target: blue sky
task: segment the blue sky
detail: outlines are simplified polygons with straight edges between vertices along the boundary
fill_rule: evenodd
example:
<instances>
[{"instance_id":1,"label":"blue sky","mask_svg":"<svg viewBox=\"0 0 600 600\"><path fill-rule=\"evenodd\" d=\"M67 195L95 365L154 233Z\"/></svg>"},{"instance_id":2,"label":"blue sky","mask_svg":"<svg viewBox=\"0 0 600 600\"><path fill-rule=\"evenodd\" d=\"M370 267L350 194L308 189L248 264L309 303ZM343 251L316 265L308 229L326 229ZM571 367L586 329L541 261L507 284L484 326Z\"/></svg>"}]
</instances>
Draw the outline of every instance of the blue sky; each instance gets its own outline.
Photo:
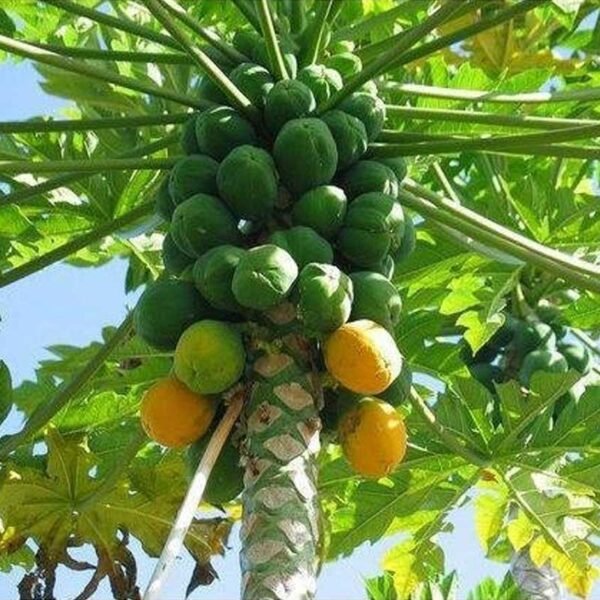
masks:
<instances>
[{"instance_id":1,"label":"blue sky","mask_svg":"<svg viewBox=\"0 0 600 600\"><path fill-rule=\"evenodd\" d=\"M108 265L91 269L78 269L64 265L56 265L0 291L0 357L8 364L16 383L32 376L37 362L47 356L45 347L58 343L83 345L99 337L103 326L120 322L134 299L125 295L124 288L125 264L115 260ZM446 552L448 570L458 569L463 590L468 590L485 576L502 577L507 567L484 559L475 535L472 511L467 507L453 513L454 532L439 537ZM36 115L51 114L59 116L65 101L46 96L38 86L36 72L24 63L14 65L0 64L0 89L9 92L0 94L0 120L23 119ZM320 578L318 600L359 600L365 597L363 578L379 574L379 562L385 549L393 545L392 540L372 546L364 545L351 557L325 567ZM230 600L238 597L239 571L237 560L237 529L231 538L232 546L225 559L214 562L221 580L209 588L202 588L194 593L191 599ZM175 566L169 580L165 600L182 599L192 568L190 560L182 559ZM57 597L64 600L76 595L87 582L86 577L60 569L58 575ZM7 600L18 599L16 585L24 573L18 569L9 575L0 573L0 599ZM152 572L154 561L143 555L138 546L139 583L143 587ZM14 417L0 428L0 436L21 425ZM111 596L105 585L95 596L96 600L103 600Z\"/></svg>"}]
</instances>

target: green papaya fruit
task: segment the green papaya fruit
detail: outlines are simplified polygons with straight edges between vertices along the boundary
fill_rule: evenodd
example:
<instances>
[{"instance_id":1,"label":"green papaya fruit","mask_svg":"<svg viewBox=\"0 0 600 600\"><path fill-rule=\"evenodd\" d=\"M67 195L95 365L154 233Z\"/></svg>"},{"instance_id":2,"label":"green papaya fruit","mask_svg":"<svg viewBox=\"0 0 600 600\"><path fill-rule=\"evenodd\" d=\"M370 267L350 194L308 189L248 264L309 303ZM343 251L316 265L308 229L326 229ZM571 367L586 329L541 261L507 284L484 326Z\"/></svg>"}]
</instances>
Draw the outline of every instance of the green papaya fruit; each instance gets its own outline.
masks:
<instances>
[{"instance_id":1,"label":"green papaya fruit","mask_svg":"<svg viewBox=\"0 0 600 600\"><path fill-rule=\"evenodd\" d=\"M242 491L244 486L244 470L240 465L240 455L238 450L234 445L230 436L225 443L207 480L203 496L203 501L218 506L223 505L236 499ZM186 462L188 473L188 479L192 479L204 454L212 436L213 428L188 448L186 454Z\"/></svg>"},{"instance_id":2,"label":"green papaya fruit","mask_svg":"<svg viewBox=\"0 0 600 600\"><path fill-rule=\"evenodd\" d=\"M270 73L263 66L252 63L241 63L229 73L229 78L233 84L241 90L244 95L252 101L253 105L261 109L264 107L264 99L274 85L274 80Z\"/></svg>"},{"instance_id":3,"label":"green papaya fruit","mask_svg":"<svg viewBox=\"0 0 600 600\"><path fill-rule=\"evenodd\" d=\"M378 395L378 397L396 408L409 402L411 388L413 380L413 372L405 361L399 375L386 390Z\"/></svg>"},{"instance_id":4,"label":"green papaya fruit","mask_svg":"<svg viewBox=\"0 0 600 600\"><path fill-rule=\"evenodd\" d=\"M231 151L223 161L218 169L217 182L219 193L232 212L239 218L250 220L262 220L269 216L273 209L278 196L278 177L273 160L267 151L249 145L242 145Z\"/></svg>"},{"instance_id":5,"label":"green papaya fruit","mask_svg":"<svg viewBox=\"0 0 600 600\"><path fill-rule=\"evenodd\" d=\"M283 61L285 65L287 73L291 79L296 79L298 71L298 65L296 57L292 51L286 51L285 44L282 48ZM262 40L261 43L256 46L252 54L252 60L268 69L271 69L271 63L265 43Z\"/></svg>"},{"instance_id":6,"label":"green papaya fruit","mask_svg":"<svg viewBox=\"0 0 600 600\"><path fill-rule=\"evenodd\" d=\"M181 146L185 154L187 155L200 154L196 137L196 123L197 115L195 114L185 122L182 127Z\"/></svg>"},{"instance_id":7,"label":"green papaya fruit","mask_svg":"<svg viewBox=\"0 0 600 600\"><path fill-rule=\"evenodd\" d=\"M233 46L242 54L248 58L252 58L255 48L259 45L264 43L262 38L255 30L248 30L240 29L242 30L237 30L232 39Z\"/></svg>"},{"instance_id":8,"label":"green papaya fruit","mask_svg":"<svg viewBox=\"0 0 600 600\"><path fill-rule=\"evenodd\" d=\"M355 92L341 102L339 108L343 111L348 113L356 117L362 121L366 129L369 141L374 141L379 135L384 125L386 114L385 105L379 97L363 92Z\"/></svg>"},{"instance_id":9,"label":"green papaya fruit","mask_svg":"<svg viewBox=\"0 0 600 600\"><path fill-rule=\"evenodd\" d=\"M361 93L365 93L373 96L378 98L379 91L376 84L373 80L369 80L360 87L358 91Z\"/></svg>"},{"instance_id":10,"label":"green papaya fruit","mask_svg":"<svg viewBox=\"0 0 600 600\"><path fill-rule=\"evenodd\" d=\"M367 160L363 160L358 162L353 166L343 175L342 184L347 194L350 201L363 194L371 192L380 192L397 198L399 188L397 178L391 169L385 165L375 161Z\"/></svg>"},{"instance_id":11,"label":"green papaya fruit","mask_svg":"<svg viewBox=\"0 0 600 600\"><path fill-rule=\"evenodd\" d=\"M283 301L290 292L298 274L298 268L295 262L288 252L273 244L267 244L249 249L241 259L234 273L232 284L233 293L239 304L247 308L258 310L268 310Z\"/></svg>"},{"instance_id":12,"label":"green papaya fruit","mask_svg":"<svg viewBox=\"0 0 600 600\"><path fill-rule=\"evenodd\" d=\"M542 301L535 310L540 320L548 324L553 330L558 340L561 339L568 333L567 327L561 322L562 316L560 308L552 304Z\"/></svg>"},{"instance_id":13,"label":"green papaya fruit","mask_svg":"<svg viewBox=\"0 0 600 600\"><path fill-rule=\"evenodd\" d=\"M286 123L277 136L274 146L273 152L278 171L284 184L293 195L300 195L310 189L330 182L335 174L337 168L338 156L335 142L326 124L319 119L311 118L293 119Z\"/></svg>"},{"instance_id":14,"label":"green papaya fruit","mask_svg":"<svg viewBox=\"0 0 600 600\"><path fill-rule=\"evenodd\" d=\"M382 262L388 253L396 251L400 245L404 231L404 216L402 208L398 202L392 197L382 193L370 193L359 196L349 206L344 223L337 237L338 249L354 264L361 267L370 268Z\"/></svg>"},{"instance_id":15,"label":"green papaya fruit","mask_svg":"<svg viewBox=\"0 0 600 600\"><path fill-rule=\"evenodd\" d=\"M311 228L303 226L297 226L291 228L274 232L269 238L269 243L273 244L287 251L292 257L300 270L310 263L324 263L329 264L333 262L333 251L331 245L323 238Z\"/></svg>"},{"instance_id":16,"label":"green papaya fruit","mask_svg":"<svg viewBox=\"0 0 600 600\"><path fill-rule=\"evenodd\" d=\"M315 335L329 333L341 327L350 317L353 299L353 284L350 278L335 266L328 264L310 263L302 269L298 281L298 316L308 334Z\"/></svg>"},{"instance_id":17,"label":"green papaya fruit","mask_svg":"<svg viewBox=\"0 0 600 600\"><path fill-rule=\"evenodd\" d=\"M203 300L200 295L192 284L184 281L174 280L161 280L148 285L139 300L134 313L134 327L137 335L150 345L160 350L167 351L174 350L181 335L189 326L198 321L214 314L213 310Z\"/></svg>"},{"instance_id":18,"label":"green papaya fruit","mask_svg":"<svg viewBox=\"0 0 600 600\"><path fill-rule=\"evenodd\" d=\"M185 253L193 257L199 257L212 247L224 244L231 244L236 245L240 243L240 236L236 220L224 204L216 197L204 194L198 194L186 200L176 208L172 218L171 234L178 247Z\"/></svg>"},{"instance_id":19,"label":"green papaya fruit","mask_svg":"<svg viewBox=\"0 0 600 600\"><path fill-rule=\"evenodd\" d=\"M221 105L227 104L228 100L227 97L219 87L207 76L202 76L196 89L197 95L201 98L213 103Z\"/></svg>"},{"instance_id":20,"label":"green papaya fruit","mask_svg":"<svg viewBox=\"0 0 600 600\"><path fill-rule=\"evenodd\" d=\"M495 387L494 383L502 381L503 372L501 368L488 362L471 363L468 367L469 371L473 377L485 386L490 392L495 392Z\"/></svg>"},{"instance_id":21,"label":"green papaya fruit","mask_svg":"<svg viewBox=\"0 0 600 600\"><path fill-rule=\"evenodd\" d=\"M403 157L393 157L389 158L378 158L377 161L385 165L393 171L399 184L404 180L407 174L408 170L407 166L406 161Z\"/></svg>"},{"instance_id":22,"label":"green papaya fruit","mask_svg":"<svg viewBox=\"0 0 600 600\"><path fill-rule=\"evenodd\" d=\"M348 79L356 75L362 71L363 65L360 57L350 52L340 52L342 53L335 54L329 57L325 60L325 66L336 71L341 75L343 79Z\"/></svg>"},{"instance_id":23,"label":"green papaya fruit","mask_svg":"<svg viewBox=\"0 0 600 600\"><path fill-rule=\"evenodd\" d=\"M205 395L220 394L234 385L241 377L245 369L246 355L242 337L238 329L223 321L211 319L205 319L195 323L183 332L176 346L173 363L173 372L176 378L197 394Z\"/></svg>"},{"instance_id":24,"label":"green papaya fruit","mask_svg":"<svg viewBox=\"0 0 600 600\"><path fill-rule=\"evenodd\" d=\"M155 194L155 212L160 216L167 221L170 221L175 210L176 205L171 196L169 189L169 178L165 177L161 182Z\"/></svg>"},{"instance_id":25,"label":"green papaya fruit","mask_svg":"<svg viewBox=\"0 0 600 600\"><path fill-rule=\"evenodd\" d=\"M219 165L216 161L208 156L196 154L187 156L181 159L175 164L170 173L169 180L169 192L175 204L178 205L188 198L198 193L213 195L217 194L217 173Z\"/></svg>"},{"instance_id":26,"label":"green papaya fruit","mask_svg":"<svg viewBox=\"0 0 600 600\"><path fill-rule=\"evenodd\" d=\"M244 249L229 245L222 245L211 249L200 257L195 263L193 271L193 279L196 287L201 294L214 308L228 312L238 313L244 311L233 295L232 284L234 272L245 253Z\"/></svg>"},{"instance_id":27,"label":"green papaya fruit","mask_svg":"<svg viewBox=\"0 0 600 600\"><path fill-rule=\"evenodd\" d=\"M505 320L502 326L497 330L489 341L489 345L498 350L502 349L509 345L512 341L517 327L519 327L521 322L509 313L504 313Z\"/></svg>"},{"instance_id":28,"label":"green papaya fruit","mask_svg":"<svg viewBox=\"0 0 600 600\"><path fill-rule=\"evenodd\" d=\"M391 255L387 254L381 262L376 265L372 267L372 270L377 273L384 276L388 281L392 281L395 271L395 263Z\"/></svg>"},{"instance_id":29,"label":"green papaya fruit","mask_svg":"<svg viewBox=\"0 0 600 600\"><path fill-rule=\"evenodd\" d=\"M356 45L352 40L337 40L327 48L333 55L346 52L350 52L351 53L355 51Z\"/></svg>"},{"instance_id":30,"label":"green papaya fruit","mask_svg":"<svg viewBox=\"0 0 600 600\"><path fill-rule=\"evenodd\" d=\"M556 337L551 327L545 323L540 322L534 323L529 323L521 320L516 326L513 338L513 344L519 355L522 356L540 348L553 350L556 346Z\"/></svg>"},{"instance_id":31,"label":"green papaya fruit","mask_svg":"<svg viewBox=\"0 0 600 600\"><path fill-rule=\"evenodd\" d=\"M589 351L583 344L567 343L561 342L558 346L558 350L565 358L570 368L575 370L583 374L587 374L591 369L593 360Z\"/></svg>"},{"instance_id":32,"label":"green papaya fruit","mask_svg":"<svg viewBox=\"0 0 600 600\"><path fill-rule=\"evenodd\" d=\"M330 185L317 187L303 194L293 206L292 211L292 220L295 225L310 227L323 237L329 239L334 237L343 223L347 208L347 199L343 189Z\"/></svg>"},{"instance_id":33,"label":"green papaya fruit","mask_svg":"<svg viewBox=\"0 0 600 600\"><path fill-rule=\"evenodd\" d=\"M297 75L297 79L309 87L314 95L317 105L321 104L328 100L335 92L343 89L343 81L341 75L335 70L319 64L313 64L300 69Z\"/></svg>"},{"instance_id":34,"label":"green papaya fruit","mask_svg":"<svg viewBox=\"0 0 600 600\"><path fill-rule=\"evenodd\" d=\"M256 146L258 142L255 130L251 124L237 113L233 108L226 106L219 106L202 112L196 120L196 138L201 153L206 154L218 161L222 161L235 147L246 144Z\"/></svg>"},{"instance_id":35,"label":"green papaya fruit","mask_svg":"<svg viewBox=\"0 0 600 600\"><path fill-rule=\"evenodd\" d=\"M408 258L413 252L416 246L417 239L416 236L416 230L411 216L405 215L405 230L400 245L393 255L392 258L395 263L399 263Z\"/></svg>"},{"instance_id":36,"label":"green papaya fruit","mask_svg":"<svg viewBox=\"0 0 600 600\"><path fill-rule=\"evenodd\" d=\"M350 273L354 291L354 298L351 317L353 321L363 319L368 319L375 322L391 331L399 320L402 308L402 301L399 293L395 286L385 277L379 273L368 271Z\"/></svg>"},{"instance_id":37,"label":"green papaya fruit","mask_svg":"<svg viewBox=\"0 0 600 600\"><path fill-rule=\"evenodd\" d=\"M174 241L170 233L167 233L164 238L162 248L162 258L165 269L169 275L176 276L174 277L181 275L185 270L188 267L194 263L194 259L183 252Z\"/></svg>"},{"instance_id":38,"label":"green papaya fruit","mask_svg":"<svg viewBox=\"0 0 600 600\"><path fill-rule=\"evenodd\" d=\"M354 116L339 110L331 110L322 115L322 119L328 127L332 135L335 142L338 154L338 169L343 171L355 163L365 154L368 145L367 132L362 122Z\"/></svg>"},{"instance_id":39,"label":"green papaya fruit","mask_svg":"<svg viewBox=\"0 0 600 600\"><path fill-rule=\"evenodd\" d=\"M566 373L569 368L567 361L563 355L554 350L539 349L531 352L524 357L519 374L519 380L523 386L528 386L534 373L540 371L551 373Z\"/></svg>"},{"instance_id":40,"label":"green papaya fruit","mask_svg":"<svg viewBox=\"0 0 600 600\"><path fill-rule=\"evenodd\" d=\"M273 134L277 134L280 130L288 121L299 118L306 117L316 109L316 104L314 96L312 92L306 85L299 81L290 79L277 82L269 92L265 100L264 113L266 125Z\"/></svg>"},{"instance_id":41,"label":"green papaya fruit","mask_svg":"<svg viewBox=\"0 0 600 600\"><path fill-rule=\"evenodd\" d=\"M488 343L487 343L480 347L474 355L471 347L466 342L461 348L460 355L465 364L470 365L478 363L492 363L496 358L498 354L498 349Z\"/></svg>"}]
</instances>

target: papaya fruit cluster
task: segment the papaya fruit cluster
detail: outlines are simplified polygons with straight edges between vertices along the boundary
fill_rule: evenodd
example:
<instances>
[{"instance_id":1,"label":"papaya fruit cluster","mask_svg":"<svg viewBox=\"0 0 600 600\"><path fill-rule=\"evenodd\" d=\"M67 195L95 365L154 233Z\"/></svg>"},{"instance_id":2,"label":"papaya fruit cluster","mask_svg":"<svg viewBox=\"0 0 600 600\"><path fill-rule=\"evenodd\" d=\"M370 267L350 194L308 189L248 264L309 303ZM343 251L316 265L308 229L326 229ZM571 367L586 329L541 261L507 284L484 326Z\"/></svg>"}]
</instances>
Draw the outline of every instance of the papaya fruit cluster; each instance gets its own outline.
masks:
<instances>
[{"instance_id":1,"label":"papaya fruit cluster","mask_svg":"<svg viewBox=\"0 0 600 600\"><path fill-rule=\"evenodd\" d=\"M285 63L293 78L277 81L268 70L265 45L256 34L243 30L234 36L235 47L255 62L242 63L228 73L229 78L261 112L261 122L252 122L228 104L224 94L208 79L202 78L198 92L216 105L191 117L184 127L181 143L186 154L163 180L156 195L156 212L169 224L162 251L167 278L147 286L135 314L136 331L145 341L163 351L174 352L173 378L201 401L215 399L242 378L246 356L238 324L263 320L266 313L288 301L295 307L299 330L321 350L324 365L336 384L355 395L345 421L340 421L339 432L345 454L357 471L369 476L385 475L401 460L406 444L405 428L394 407L381 397L406 370L391 332L401 316L402 301L391 280L395 264L407 257L415 247L415 229L396 196L407 169L402 158L379 160L365 158L369 142L376 139L385 123L385 106L372 83L345 98L336 109L319 114L318 107L344 86L344 80L361 70L360 58L347 51L328 56L326 63L299 68L293 52L285 52ZM173 424L181 417L176 392L171 393L172 414L160 427L174 430L161 437L153 423L146 424L147 433L164 445L181 445L203 438L215 413L199 410L197 422L190 417L185 434ZM368 468L358 459L368 438L378 436L379 446L368 451L376 457ZM182 400L182 413L189 410Z\"/></svg>"},{"instance_id":2,"label":"papaya fruit cluster","mask_svg":"<svg viewBox=\"0 0 600 600\"><path fill-rule=\"evenodd\" d=\"M505 314L505 323L491 339L474 356L469 348L465 347L460 352L472 376L483 384L495 395L495 384L516 380L525 388L530 388L532 377L535 373L565 373L571 369L586 375L593 367L593 359L587 347L576 340L567 327L560 323L560 311L555 305L544 303L526 318L518 318L509 313ZM572 389L555 404L555 417L559 414L563 407L570 401L576 401L579 393L576 389ZM497 410L494 419L499 423L500 416Z\"/></svg>"}]
</instances>

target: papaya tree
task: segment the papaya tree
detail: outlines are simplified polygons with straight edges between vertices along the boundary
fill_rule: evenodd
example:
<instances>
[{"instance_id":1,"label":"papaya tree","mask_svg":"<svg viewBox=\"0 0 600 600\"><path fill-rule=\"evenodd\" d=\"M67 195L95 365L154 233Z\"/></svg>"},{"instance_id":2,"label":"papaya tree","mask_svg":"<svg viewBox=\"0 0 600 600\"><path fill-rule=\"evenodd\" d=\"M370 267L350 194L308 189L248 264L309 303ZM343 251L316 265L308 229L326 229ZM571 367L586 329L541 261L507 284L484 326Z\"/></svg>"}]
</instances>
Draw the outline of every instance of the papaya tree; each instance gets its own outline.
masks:
<instances>
[{"instance_id":1,"label":"papaya tree","mask_svg":"<svg viewBox=\"0 0 600 600\"><path fill-rule=\"evenodd\" d=\"M63 568L92 572L78 599L91 598L106 580L115 598L141 598L132 539L158 563L143 597L166 598L168 569L185 549L195 563L188 592L218 576L210 560L226 552L231 528L240 520L241 598L313 599L323 564L350 555L363 543L399 536L381 560L383 575L367 582L368 597L386 600L452 596L456 577L446 574L438 534L449 530L452 510L471 502L483 555L512 566L503 583L483 582L473 594L488 598L588 596L597 577L600 455L600 221L598 217L600 8L595 0L85 0L25 0L0 7L0 60L33 62L45 92L71 101L64 117L0 122L0 287L6 287L61 261L83 269L119 259L128 261L125 291L140 291L139 301L120 325L102 330L102 341L82 348L57 344L31 380L12 384L9 366L0 361L0 418L20 417L23 427L0 438L0 563L2 570L26 569L17 591L22 598L52 597ZM92 549L96 564L74 558L73 551Z\"/></svg>"}]
</instances>

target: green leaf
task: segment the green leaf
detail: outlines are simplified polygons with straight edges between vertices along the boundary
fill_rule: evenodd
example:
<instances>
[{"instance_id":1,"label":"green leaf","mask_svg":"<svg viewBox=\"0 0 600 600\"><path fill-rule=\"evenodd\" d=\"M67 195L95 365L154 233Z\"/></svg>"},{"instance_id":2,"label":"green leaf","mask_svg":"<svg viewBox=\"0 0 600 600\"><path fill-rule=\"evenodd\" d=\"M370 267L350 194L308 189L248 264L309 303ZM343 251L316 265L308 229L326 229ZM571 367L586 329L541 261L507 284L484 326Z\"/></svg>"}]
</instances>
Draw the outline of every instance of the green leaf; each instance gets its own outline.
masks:
<instances>
[{"instance_id":1,"label":"green leaf","mask_svg":"<svg viewBox=\"0 0 600 600\"><path fill-rule=\"evenodd\" d=\"M14 22L9 16L4 9L0 9L0 34L8 36L13 37L16 31L16 27Z\"/></svg>"},{"instance_id":2,"label":"green leaf","mask_svg":"<svg viewBox=\"0 0 600 600\"><path fill-rule=\"evenodd\" d=\"M508 491L506 487L496 482L493 483L483 482L478 485L482 488L482 492L475 498L475 527L478 538L487 555L491 548L498 540L505 527L505 518L508 508Z\"/></svg>"},{"instance_id":3,"label":"green leaf","mask_svg":"<svg viewBox=\"0 0 600 600\"><path fill-rule=\"evenodd\" d=\"M509 448L513 449L523 448L525 435L532 429L536 431L535 439L543 439L544 431L549 431L550 423L550 415L546 412L554 403L571 389L581 378L581 374L572 370L567 373L555 373L535 372L532 377L530 390L523 389L515 382L508 382L497 387L501 399L500 410L506 433L504 437L495 438L494 443L495 447L505 450Z\"/></svg>"},{"instance_id":4,"label":"green leaf","mask_svg":"<svg viewBox=\"0 0 600 600\"><path fill-rule=\"evenodd\" d=\"M13 401L13 391L11 375L7 365L4 361L0 360L0 425L6 419L12 407Z\"/></svg>"},{"instance_id":5,"label":"green leaf","mask_svg":"<svg viewBox=\"0 0 600 600\"><path fill-rule=\"evenodd\" d=\"M578 12L582 5L584 4L585 0L551 0L558 8L567 13L574 13Z\"/></svg>"},{"instance_id":6,"label":"green leaf","mask_svg":"<svg viewBox=\"0 0 600 600\"><path fill-rule=\"evenodd\" d=\"M573 327L584 329L597 329L600 325L600 296L593 294L586 294L579 299L567 305L562 313L563 318Z\"/></svg>"},{"instance_id":7,"label":"green leaf","mask_svg":"<svg viewBox=\"0 0 600 600\"><path fill-rule=\"evenodd\" d=\"M583 450L600 446L600 385L588 386L578 401L569 401L560 413L551 431L541 432L532 439L532 447L548 447L579 448Z\"/></svg>"},{"instance_id":8,"label":"green leaf","mask_svg":"<svg viewBox=\"0 0 600 600\"><path fill-rule=\"evenodd\" d=\"M398 600L398 597L394 588L393 578L388 574L383 575L365 580L365 586L368 598L368 600Z\"/></svg>"},{"instance_id":9,"label":"green leaf","mask_svg":"<svg viewBox=\"0 0 600 600\"><path fill-rule=\"evenodd\" d=\"M467 480L473 473L473 468L455 457L435 455L411 459L410 454L401 464L396 472L380 482L363 481L348 491L348 496L342 504L328 507L331 530L331 541L328 553L331 558L349 554L357 547L366 541L373 543L382 537L401 531L408 532L421 530L433 519L449 508L449 503L453 502L458 489L463 490ZM423 509L427 502L428 510Z\"/></svg>"},{"instance_id":10,"label":"green leaf","mask_svg":"<svg viewBox=\"0 0 600 600\"><path fill-rule=\"evenodd\" d=\"M503 579L499 584L491 578L486 578L473 589L469 594L467 600L526 600L518 588L510 573L507 573Z\"/></svg>"},{"instance_id":11,"label":"green leaf","mask_svg":"<svg viewBox=\"0 0 600 600\"><path fill-rule=\"evenodd\" d=\"M107 576L113 586L125 578L125 562L136 562L119 532L124 529L138 540L148 555L157 556L162 549L181 501L186 478L182 456L175 453L145 452L132 462L127 473L127 465L119 465L114 485L106 490L106 476L99 480L93 476L98 459L89 451L84 438L78 436L64 437L51 427L46 437L47 453L44 470L12 462L3 470L0 491L0 520L5 532L17 532L19 539L30 540L43 549L49 565L59 565L65 558L65 552L73 541L78 545L91 544L98 555L100 563L107 566L100 569L100 579ZM197 564L206 564L213 555L223 553L232 522L222 519L195 519L185 544ZM0 540L0 555L9 550L14 540L5 534Z\"/></svg>"},{"instance_id":12,"label":"green leaf","mask_svg":"<svg viewBox=\"0 0 600 600\"><path fill-rule=\"evenodd\" d=\"M500 328L504 322L502 315L498 314L489 315L486 311L467 311L458 318L456 324L466 328L464 336L472 350L475 354Z\"/></svg>"}]
</instances>

